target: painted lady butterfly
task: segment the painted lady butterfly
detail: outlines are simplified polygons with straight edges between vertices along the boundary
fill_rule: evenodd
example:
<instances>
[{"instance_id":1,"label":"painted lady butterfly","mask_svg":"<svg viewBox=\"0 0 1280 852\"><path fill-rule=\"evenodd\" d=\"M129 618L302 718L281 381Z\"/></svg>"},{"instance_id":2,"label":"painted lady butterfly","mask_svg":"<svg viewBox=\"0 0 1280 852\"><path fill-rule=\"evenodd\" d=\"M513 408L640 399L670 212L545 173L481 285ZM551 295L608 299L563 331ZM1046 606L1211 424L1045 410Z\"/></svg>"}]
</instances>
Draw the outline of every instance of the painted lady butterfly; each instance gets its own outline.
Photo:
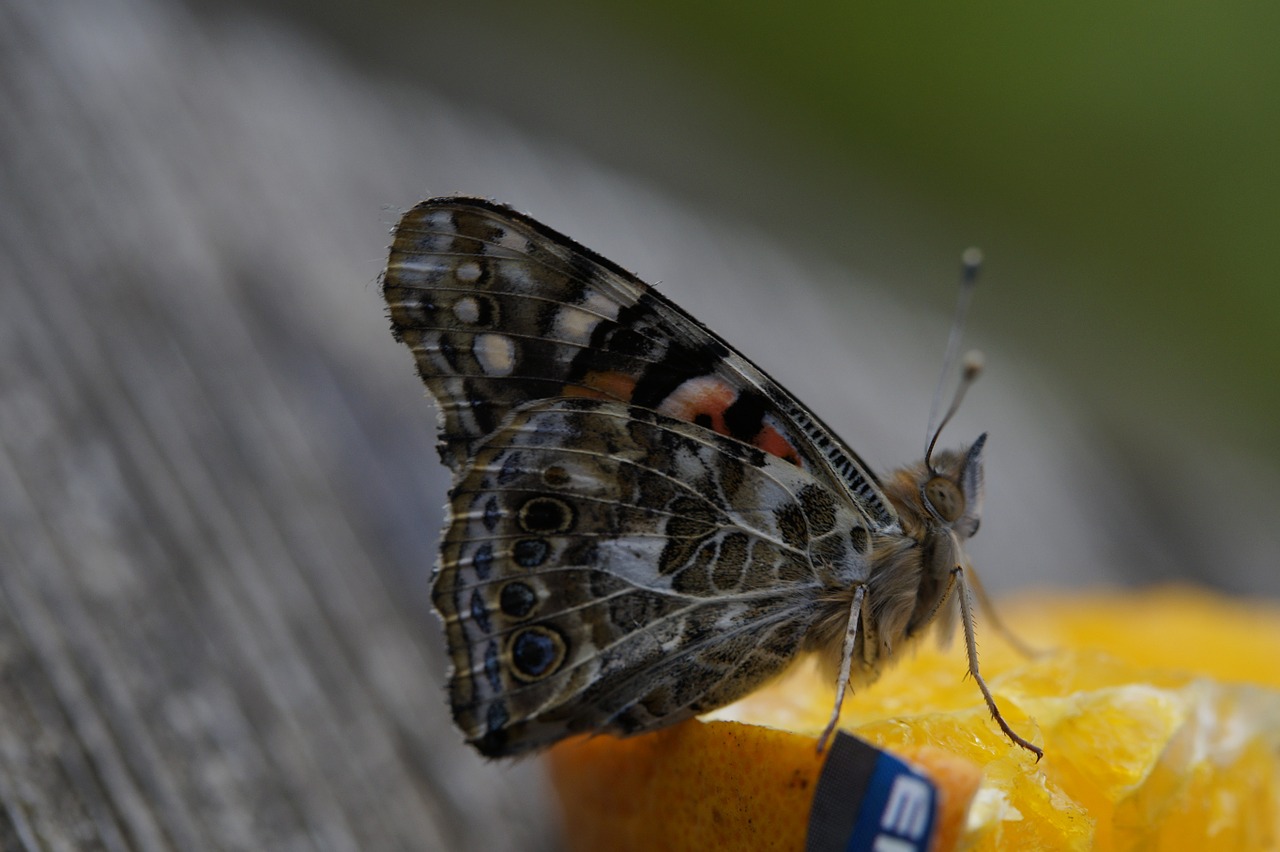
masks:
<instances>
[{"instance_id":1,"label":"painted lady butterfly","mask_svg":"<svg viewBox=\"0 0 1280 852\"><path fill-rule=\"evenodd\" d=\"M961 546L980 526L984 435L964 451L936 453L881 480L842 440L768 376L696 320L623 269L526 216L485 200L437 197L409 210L396 229L383 285L395 336L412 350L422 379L441 408L439 455L454 473L449 519L432 588L453 663L449 691L454 719L471 744L486 756L514 755L587 731L626 735L651 730L734 702L779 673L803 650L823 651L836 671L837 703L821 746L833 730L846 687L866 685L931 624L950 636L958 611L967 641L970 669L996 721L1013 742L1041 755L1004 722L978 669L969 590L986 602Z\"/></svg>"}]
</instances>

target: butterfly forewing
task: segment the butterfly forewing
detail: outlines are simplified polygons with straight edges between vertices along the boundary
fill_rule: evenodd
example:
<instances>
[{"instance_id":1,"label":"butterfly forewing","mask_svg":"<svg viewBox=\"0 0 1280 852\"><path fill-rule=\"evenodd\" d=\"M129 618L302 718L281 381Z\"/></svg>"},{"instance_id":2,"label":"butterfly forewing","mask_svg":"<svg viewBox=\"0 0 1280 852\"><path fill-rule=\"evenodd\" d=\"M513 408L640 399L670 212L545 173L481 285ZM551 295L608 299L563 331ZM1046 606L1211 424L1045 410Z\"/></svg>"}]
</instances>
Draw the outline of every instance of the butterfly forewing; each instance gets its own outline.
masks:
<instances>
[{"instance_id":1,"label":"butterfly forewing","mask_svg":"<svg viewBox=\"0 0 1280 852\"><path fill-rule=\"evenodd\" d=\"M383 287L396 336L413 350L420 374L442 409L441 457L456 472L514 408L535 399L575 396L616 400L667 414L753 445L803 467L854 502L879 527L895 525L895 513L860 459L780 386L696 320L621 268L540 224L502 206L475 199L444 198L423 202L404 216L396 231Z\"/></svg>"}]
</instances>

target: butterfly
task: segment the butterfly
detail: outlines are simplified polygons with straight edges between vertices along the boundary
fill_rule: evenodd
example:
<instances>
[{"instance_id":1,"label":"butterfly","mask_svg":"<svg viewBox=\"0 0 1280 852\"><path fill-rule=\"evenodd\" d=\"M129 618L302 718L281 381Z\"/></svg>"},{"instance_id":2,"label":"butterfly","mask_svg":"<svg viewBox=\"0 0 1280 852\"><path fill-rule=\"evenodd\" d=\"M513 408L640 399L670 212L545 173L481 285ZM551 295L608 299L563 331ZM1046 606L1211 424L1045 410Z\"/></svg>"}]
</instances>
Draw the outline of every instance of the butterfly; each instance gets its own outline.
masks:
<instances>
[{"instance_id":1,"label":"butterfly","mask_svg":"<svg viewBox=\"0 0 1280 852\"><path fill-rule=\"evenodd\" d=\"M383 286L395 338L412 351L419 374L440 408L438 453L453 475L447 522L431 587L452 663L448 692L455 723L480 754L493 757L522 754L583 732L628 735L650 731L731 703L773 678L805 651L823 654L837 683L837 701L819 749L833 732L845 690L868 683L931 626L949 637L961 617L972 673L997 723L1013 743L1042 754L1007 725L978 669L970 592L986 602L962 546L978 529L982 508L984 435L962 450L933 452L936 433L924 460L878 478L852 449L792 395L704 325L624 269L527 216L490 201L459 196L425 200L404 215L395 229Z\"/></svg>"}]
</instances>

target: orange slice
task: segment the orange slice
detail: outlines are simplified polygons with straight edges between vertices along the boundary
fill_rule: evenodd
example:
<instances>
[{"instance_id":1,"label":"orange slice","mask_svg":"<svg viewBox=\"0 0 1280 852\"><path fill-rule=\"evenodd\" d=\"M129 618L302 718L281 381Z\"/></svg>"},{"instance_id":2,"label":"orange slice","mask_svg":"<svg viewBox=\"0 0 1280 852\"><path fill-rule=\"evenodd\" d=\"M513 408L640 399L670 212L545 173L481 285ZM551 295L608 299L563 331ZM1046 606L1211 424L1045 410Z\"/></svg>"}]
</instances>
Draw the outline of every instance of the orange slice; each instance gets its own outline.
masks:
<instances>
[{"instance_id":1,"label":"orange slice","mask_svg":"<svg viewBox=\"0 0 1280 852\"><path fill-rule=\"evenodd\" d=\"M1042 762L1007 741L995 726L967 672L963 652L924 648L900 661L877 684L846 699L841 727L920 766L940 788L942 803L935 849L1260 849L1280 846L1280 606L1231 600L1203 590L1179 587L1127 594L1028 596L1000 607L1003 617L1022 638L1046 652L1028 661L991 635L981 646L983 673L1013 729L1045 748ZM830 711L833 687L804 663L783 679L713 716L720 721L692 722L625 741L606 736L568 740L548 752L548 764L563 807L568 844L574 849L803 849L809 809L821 764L814 742Z\"/></svg>"}]
</instances>

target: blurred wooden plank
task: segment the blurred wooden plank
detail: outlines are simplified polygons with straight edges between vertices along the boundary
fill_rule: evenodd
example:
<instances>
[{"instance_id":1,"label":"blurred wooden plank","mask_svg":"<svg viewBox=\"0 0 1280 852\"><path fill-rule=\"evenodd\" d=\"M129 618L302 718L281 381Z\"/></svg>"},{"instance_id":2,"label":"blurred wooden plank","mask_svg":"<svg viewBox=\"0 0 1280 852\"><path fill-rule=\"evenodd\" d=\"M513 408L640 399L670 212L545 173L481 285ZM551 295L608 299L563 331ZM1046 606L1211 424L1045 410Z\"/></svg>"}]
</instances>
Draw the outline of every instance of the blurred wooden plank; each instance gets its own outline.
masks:
<instances>
[{"instance_id":1,"label":"blurred wooden plank","mask_svg":"<svg viewBox=\"0 0 1280 852\"><path fill-rule=\"evenodd\" d=\"M397 359L404 383L368 381L381 364L351 361L341 331L323 326L334 287L350 288L359 326L392 349L377 291L358 278L318 280L302 256L342 270L341 249L307 244L306 223L269 207L287 182L262 180L253 136L238 136L224 110L243 89L232 65L219 74L198 29L163 6L122 0L105 4L17 2L0 11L1 188L6 202L0 214L0 781L0 847L7 849L399 849L540 848L550 843L537 766L487 767L464 749L449 722L442 691L444 664L425 594L434 529L410 543L387 535L389 505L434 526L438 506L398 502L432 499L434 484L400 469L410 451L430 470L431 409L412 391L420 434L400 435L382 391L414 387L409 359ZM282 248L269 256L236 254L251 229L277 228ZM128 49L93 53L114 38L133 39ZM189 49L192 63L165 65Z\"/></svg>"}]
</instances>

